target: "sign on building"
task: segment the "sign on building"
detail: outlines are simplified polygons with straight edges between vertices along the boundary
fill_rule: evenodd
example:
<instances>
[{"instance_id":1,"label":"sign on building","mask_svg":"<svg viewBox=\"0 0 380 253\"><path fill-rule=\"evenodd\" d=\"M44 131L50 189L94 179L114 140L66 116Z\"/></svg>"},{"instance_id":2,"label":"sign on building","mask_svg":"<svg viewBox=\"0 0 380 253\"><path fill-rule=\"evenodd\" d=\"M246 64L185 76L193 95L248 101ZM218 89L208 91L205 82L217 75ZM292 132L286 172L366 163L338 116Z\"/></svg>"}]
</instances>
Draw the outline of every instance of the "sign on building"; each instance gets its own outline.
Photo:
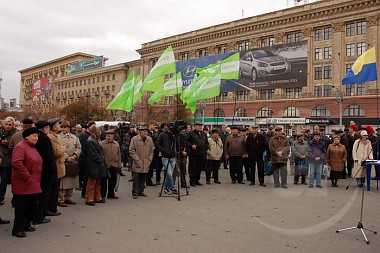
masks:
<instances>
[{"instance_id":1,"label":"sign on building","mask_svg":"<svg viewBox=\"0 0 380 253\"><path fill-rule=\"evenodd\" d=\"M101 56L99 57L93 58L88 60L70 64L68 64L66 73L69 75L69 74L73 74L84 71L98 68L103 67L103 56Z\"/></svg>"}]
</instances>

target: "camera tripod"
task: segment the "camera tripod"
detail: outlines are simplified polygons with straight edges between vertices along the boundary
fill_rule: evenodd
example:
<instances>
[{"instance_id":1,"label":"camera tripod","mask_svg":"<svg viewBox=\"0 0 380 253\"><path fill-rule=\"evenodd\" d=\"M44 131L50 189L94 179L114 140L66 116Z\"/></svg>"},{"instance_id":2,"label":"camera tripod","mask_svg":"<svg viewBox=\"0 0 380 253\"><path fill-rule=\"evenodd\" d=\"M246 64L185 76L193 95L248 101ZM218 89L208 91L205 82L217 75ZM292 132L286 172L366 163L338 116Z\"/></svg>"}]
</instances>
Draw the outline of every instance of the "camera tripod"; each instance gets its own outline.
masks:
<instances>
[{"instance_id":1,"label":"camera tripod","mask_svg":"<svg viewBox=\"0 0 380 253\"><path fill-rule=\"evenodd\" d=\"M189 192L187 184L185 184L186 194L187 195L181 195L180 187L181 188L180 182L182 173L179 165L181 158L179 140L179 136L174 135L176 136L172 137L174 138L174 143L175 157L176 161L175 163L175 167L173 170L173 175L176 170L177 172L177 194L175 195L164 195L162 194L166 179L167 173L166 173L169 166L172 158L170 158L166 166L165 170L164 179L159 193L159 197L174 197L179 201L181 201L181 197L189 195Z\"/></svg>"},{"instance_id":2,"label":"camera tripod","mask_svg":"<svg viewBox=\"0 0 380 253\"><path fill-rule=\"evenodd\" d=\"M364 232L364 230L366 230L373 233L373 234L377 234L377 232L364 228L363 221L362 223L363 217L364 198L364 192L365 187L363 185L362 190L361 207L360 220L357 225L357 226L345 228L337 230L336 229L336 233L338 233L344 231L355 229L359 229L361 232L367 244L369 244L369 241L366 236ZM359 170L363 170L364 167L365 169L365 161L363 161L360 168L356 173L346 188L346 190L348 189L351 184L355 179L356 175L361 171ZM371 179L366 179L369 180Z\"/></svg>"}]
</instances>

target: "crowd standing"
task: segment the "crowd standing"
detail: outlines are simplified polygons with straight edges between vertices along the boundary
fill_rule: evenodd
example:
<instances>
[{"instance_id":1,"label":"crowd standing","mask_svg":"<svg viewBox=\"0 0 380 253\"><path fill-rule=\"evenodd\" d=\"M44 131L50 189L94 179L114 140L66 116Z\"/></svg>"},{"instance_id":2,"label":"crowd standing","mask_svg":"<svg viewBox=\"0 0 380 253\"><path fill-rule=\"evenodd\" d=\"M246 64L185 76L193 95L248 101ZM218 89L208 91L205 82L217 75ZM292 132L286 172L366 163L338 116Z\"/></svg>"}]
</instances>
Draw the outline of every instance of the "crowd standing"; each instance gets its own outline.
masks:
<instances>
[{"instance_id":1,"label":"crowd standing","mask_svg":"<svg viewBox=\"0 0 380 253\"><path fill-rule=\"evenodd\" d=\"M37 121L27 118L22 121L22 128L16 129L14 118L8 117L3 120L0 130L0 205L4 205L7 186L10 180L13 195L11 203L15 209L12 235L20 238L27 237L26 233L37 230L31 226L52 222L50 216L62 215L58 207L66 208L77 203L72 200L75 188L80 191L85 204L89 206L106 203L106 199L118 200L117 191L124 166L131 172L132 192L133 199L147 196L144 192L145 187L150 186L162 185L163 193L169 195L178 193L177 186L183 188L202 186L202 171L205 171L205 180L206 184L222 184L219 177L220 168L229 169L231 183L245 184L244 175L251 188L258 181L260 187L266 187L264 175L273 175L274 188L288 188L288 171L294 178L292 182L296 185L306 185L310 188L322 188L321 180L325 176L331 179L331 187L338 187L337 180L355 177L358 187L362 187L365 182L365 169L361 165L361 161L375 158L379 160L380 140L380 129L375 130L370 125L360 129L354 122L346 129L332 129L330 138L318 125L311 129L302 128L299 134L294 128L289 136L285 135L282 128L270 126L265 130L256 125L245 128L234 126L210 129L199 122L173 130L173 124L163 123L159 124L152 119L147 125L137 126L133 124L120 123L116 128L106 125L101 128L93 121L83 124L71 125L69 121L63 121L59 118ZM322 175L325 165L331 168L329 175ZM377 166L375 179L380 179L380 167ZM0 219L0 224L9 224L10 220Z\"/></svg>"}]
</instances>

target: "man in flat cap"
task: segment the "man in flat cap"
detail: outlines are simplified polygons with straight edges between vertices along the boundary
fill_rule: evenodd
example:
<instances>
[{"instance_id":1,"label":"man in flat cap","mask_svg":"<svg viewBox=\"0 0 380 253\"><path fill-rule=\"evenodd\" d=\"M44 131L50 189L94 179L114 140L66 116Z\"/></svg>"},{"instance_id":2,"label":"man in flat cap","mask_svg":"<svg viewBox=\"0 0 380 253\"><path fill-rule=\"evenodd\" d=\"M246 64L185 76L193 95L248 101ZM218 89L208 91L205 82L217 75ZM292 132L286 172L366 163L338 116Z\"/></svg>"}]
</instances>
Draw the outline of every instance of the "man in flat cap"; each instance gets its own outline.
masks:
<instances>
[{"instance_id":1,"label":"man in flat cap","mask_svg":"<svg viewBox=\"0 0 380 253\"><path fill-rule=\"evenodd\" d=\"M289 143L287 139L283 134L281 127L275 127L275 136L271 138L269 144L269 148L271 152L271 160L273 171L274 187L276 188L280 187L280 183L279 178L281 174L281 187L286 189L288 188L287 183L287 165L288 155L290 150Z\"/></svg>"},{"instance_id":2,"label":"man in flat cap","mask_svg":"<svg viewBox=\"0 0 380 253\"><path fill-rule=\"evenodd\" d=\"M133 172L133 184L132 191L133 199L137 199L140 196L145 197L147 196L144 192L145 185L146 181L146 177L149 170L149 167L152 161L153 157L154 144L152 138L148 136L148 128L145 126L141 126L139 129L139 135L132 138L129 149L129 153L133 160L132 170Z\"/></svg>"},{"instance_id":3,"label":"man in flat cap","mask_svg":"<svg viewBox=\"0 0 380 253\"><path fill-rule=\"evenodd\" d=\"M115 194L115 189L117 181L117 175L119 170L121 170L121 156L119 143L113 139L114 137L114 130L109 130L105 132L105 140L101 141L100 144L102 147L102 151L104 155L106 166L111 176L112 177L103 179L106 183L102 184L101 191L102 198L106 198L107 188L108 188L107 199L119 199ZM107 180L108 182L108 187L107 186Z\"/></svg>"},{"instance_id":4,"label":"man in flat cap","mask_svg":"<svg viewBox=\"0 0 380 253\"><path fill-rule=\"evenodd\" d=\"M226 155L226 159L230 160L229 161L230 171L230 176L233 184L235 184L237 180L239 184L245 184L243 181L243 172L242 174L243 161L242 157L245 153L245 139L244 137L239 135L238 132L238 127L234 126L230 126L231 131L231 135L228 136L225 143L224 150Z\"/></svg>"},{"instance_id":5,"label":"man in flat cap","mask_svg":"<svg viewBox=\"0 0 380 253\"><path fill-rule=\"evenodd\" d=\"M195 124L195 129L188 134L187 143L187 154L189 154L189 166L190 186L194 187L197 186L201 186L204 185L200 183L200 179L201 171L206 169L205 168L207 152L209 145L207 136L202 130L203 123L197 122Z\"/></svg>"},{"instance_id":6,"label":"man in flat cap","mask_svg":"<svg viewBox=\"0 0 380 253\"><path fill-rule=\"evenodd\" d=\"M22 130L15 133L12 136L9 143L9 148L12 152L14 148L23 138L22 135L22 132L26 129L30 128L34 126L34 121L28 118L26 118L22 120Z\"/></svg>"},{"instance_id":7,"label":"man in flat cap","mask_svg":"<svg viewBox=\"0 0 380 253\"><path fill-rule=\"evenodd\" d=\"M321 141L321 134L319 133L314 133L313 139L314 140L309 143L309 147L307 155L309 160L310 168L310 177L309 188L313 188L314 184L314 179L316 176L316 187L319 188L323 188L321 185L321 175L326 153L326 148L325 143Z\"/></svg>"},{"instance_id":8,"label":"man in flat cap","mask_svg":"<svg viewBox=\"0 0 380 253\"><path fill-rule=\"evenodd\" d=\"M304 140L304 135L302 134L298 134L297 137L297 141L292 142L291 147L292 156L294 157L295 167L294 180L294 184L297 185L300 177L301 177L301 182L303 185L307 185L306 178L308 171L309 165L307 157L307 152L309 147L308 142Z\"/></svg>"},{"instance_id":9,"label":"man in flat cap","mask_svg":"<svg viewBox=\"0 0 380 253\"><path fill-rule=\"evenodd\" d=\"M249 130L250 134L248 136L246 140L245 148L248 155L249 160L251 164L250 186L256 185L255 184L255 178L256 164L257 166L258 176L259 182L261 187L266 187L265 183L264 182L264 167L263 154L265 150L265 137L258 132L258 127L259 126L255 125L249 128Z\"/></svg>"}]
</instances>

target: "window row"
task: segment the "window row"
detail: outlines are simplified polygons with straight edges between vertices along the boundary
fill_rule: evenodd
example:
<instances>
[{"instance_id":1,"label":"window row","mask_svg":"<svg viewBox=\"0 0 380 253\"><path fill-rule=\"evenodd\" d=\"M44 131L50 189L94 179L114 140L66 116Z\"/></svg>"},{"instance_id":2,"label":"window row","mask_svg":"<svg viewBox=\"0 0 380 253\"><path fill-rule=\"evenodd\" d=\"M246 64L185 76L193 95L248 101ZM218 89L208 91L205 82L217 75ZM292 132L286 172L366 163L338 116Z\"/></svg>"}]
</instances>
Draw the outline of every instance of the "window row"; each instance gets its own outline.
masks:
<instances>
[{"instance_id":1,"label":"window row","mask_svg":"<svg viewBox=\"0 0 380 253\"><path fill-rule=\"evenodd\" d=\"M92 78L81 80L66 83L58 84L58 89L61 89L73 87L80 86L93 83L105 82L106 80L106 76L101 76L103 77ZM116 79L116 75L114 74L111 75L107 75L107 81L115 80Z\"/></svg>"},{"instance_id":2,"label":"window row","mask_svg":"<svg viewBox=\"0 0 380 253\"><path fill-rule=\"evenodd\" d=\"M346 24L345 27L346 36L348 37L357 35L361 35L366 34L366 21L360 21L356 22L351 22ZM327 26L329 27L318 28L314 30L314 37L315 41L330 40L332 39L332 35L333 31L331 26Z\"/></svg>"}]
</instances>

